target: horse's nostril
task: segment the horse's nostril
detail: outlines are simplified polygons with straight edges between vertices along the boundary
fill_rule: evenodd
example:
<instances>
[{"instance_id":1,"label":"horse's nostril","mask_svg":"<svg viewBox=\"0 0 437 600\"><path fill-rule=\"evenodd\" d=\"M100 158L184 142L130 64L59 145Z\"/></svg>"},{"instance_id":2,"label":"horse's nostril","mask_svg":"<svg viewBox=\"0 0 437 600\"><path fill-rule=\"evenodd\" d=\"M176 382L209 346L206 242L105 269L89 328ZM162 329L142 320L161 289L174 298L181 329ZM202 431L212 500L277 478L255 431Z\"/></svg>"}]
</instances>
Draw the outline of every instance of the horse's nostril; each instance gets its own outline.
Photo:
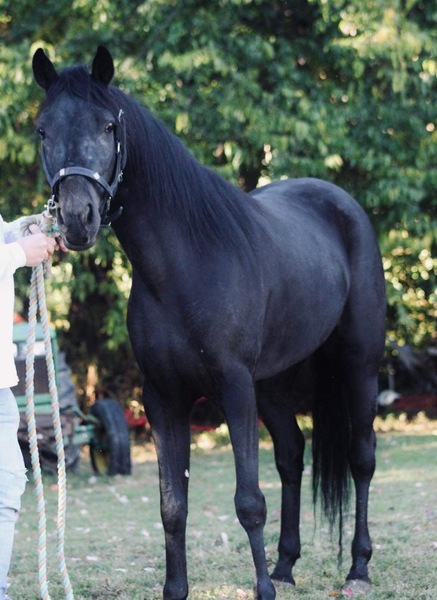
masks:
<instances>
[{"instance_id":1,"label":"horse's nostril","mask_svg":"<svg viewBox=\"0 0 437 600\"><path fill-rule=\"evenodd\" d=\"M87 222L88 225L91 225L93 222L93 209L92 205L88 205Z\"/></svg>"}]
</instances>

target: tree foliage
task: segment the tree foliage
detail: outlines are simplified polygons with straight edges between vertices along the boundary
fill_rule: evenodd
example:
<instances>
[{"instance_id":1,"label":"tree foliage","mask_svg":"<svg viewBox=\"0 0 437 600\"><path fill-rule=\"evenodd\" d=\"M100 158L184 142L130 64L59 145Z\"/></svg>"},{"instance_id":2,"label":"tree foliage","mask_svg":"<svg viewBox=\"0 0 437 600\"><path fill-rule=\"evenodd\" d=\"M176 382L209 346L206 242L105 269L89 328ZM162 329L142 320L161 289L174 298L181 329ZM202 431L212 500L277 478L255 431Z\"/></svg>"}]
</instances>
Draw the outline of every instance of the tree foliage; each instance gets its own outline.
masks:
<instances>
[{"instance_id":1,"label":"tree foliage","mask_svg":"<svg viewBox=\"0 0 437 600\"><path fill-rule=\"evenodd\" d=\"M436 13L432 3L421 0L351 0L165 0L49 0L43 3L32 0L5 1L0 10L0 150L1 172L0 211L6 219L41 210L48 192L41 166L33 125L42 95L32 80L31 57L37 47L43 47L58 66L91 61L98 43L108 46L116 60L116 84L145 104L181 137L199 160L246 189L280 177L317 176L344 187L364 206L376 228L384 258L389 302L389 336L418 345L426 343L434 336L437 312L436 275L437 141L435 100L437 67ZM123 374L131 361L124 321L130 279L128 263L109 230L93 250L83 255L72 253L55 267L50 297L53 319L62 331L76 370L83 372L91 361L99 365L101 376ZM25 305L26 290L22 279L20 290Z\"/></svg>"}]
</instances>

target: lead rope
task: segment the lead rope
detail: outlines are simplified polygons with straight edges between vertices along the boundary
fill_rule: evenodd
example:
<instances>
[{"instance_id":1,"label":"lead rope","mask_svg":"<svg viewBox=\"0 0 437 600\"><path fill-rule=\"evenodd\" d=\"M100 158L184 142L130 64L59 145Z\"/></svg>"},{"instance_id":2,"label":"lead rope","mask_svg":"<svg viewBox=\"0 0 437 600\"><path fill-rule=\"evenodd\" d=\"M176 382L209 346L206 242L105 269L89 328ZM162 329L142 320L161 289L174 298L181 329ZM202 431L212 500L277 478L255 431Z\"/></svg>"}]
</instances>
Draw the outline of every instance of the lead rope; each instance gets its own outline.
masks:
<instances>
[{"instance_id":1,"label":"lead rope","mask_svg":"<svg viewBox=\"0 0 437 600\"><path fill-rule=\"evenodd\" d=\"M58 495L57 526L56 530L58 571L63 585L66 600L73 600L74 596L65 561L64 548L66 505L66 476L65 457L57 389L56 385L53 355L45 294L44 277L44 265L50 270L50 265L47 260L47 265L41 264L33 268L30 287L29 314L29 326L27 340L26 371L26 416L35 493L37 502L38 524L38 578L41 600L50 600L47 577L47 555L46 544L47 540L44 492L41 474L36 428L34 398L34 366L37 310L39 306L40 319L43 330L45 354L51 403L52 419L57 450ZM54 233L55 224L50 214L46 211L38 224L41 230L49 235ZM24 220L22 227L27 228L28 234L29 220Z\"/></svg>"}]
</instances>

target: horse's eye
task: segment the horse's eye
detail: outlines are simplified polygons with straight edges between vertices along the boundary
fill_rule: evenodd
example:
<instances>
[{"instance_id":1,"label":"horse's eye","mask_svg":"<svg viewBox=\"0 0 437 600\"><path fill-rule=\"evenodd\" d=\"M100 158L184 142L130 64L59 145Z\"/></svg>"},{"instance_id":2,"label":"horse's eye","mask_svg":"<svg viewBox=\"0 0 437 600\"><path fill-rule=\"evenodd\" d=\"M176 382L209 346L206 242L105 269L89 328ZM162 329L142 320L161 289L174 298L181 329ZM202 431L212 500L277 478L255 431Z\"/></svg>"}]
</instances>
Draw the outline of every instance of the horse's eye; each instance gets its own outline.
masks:
<instances>
[{"instance_id":1,"label":"horse's eye","mask_svg":"<svg viewBox=\"0 0 437 600\"><path fill-rule=\"evenodd\" d=\"M115 127L115 126L113 122L110 122L106 125L105 130L108 134L109 133L113 132Z\"/></svg>"},{"instance_id":2,"label":"horse's eye","mask_svg":"<svg viewBox=\"0 0 437 600\"><path fill-rule=\"evenodd\" d=\"M37 130L37 132L41 140L44 140L46 136L46 134L45 130L41 127L40 126Z\"/></svg>"}]
</instances>

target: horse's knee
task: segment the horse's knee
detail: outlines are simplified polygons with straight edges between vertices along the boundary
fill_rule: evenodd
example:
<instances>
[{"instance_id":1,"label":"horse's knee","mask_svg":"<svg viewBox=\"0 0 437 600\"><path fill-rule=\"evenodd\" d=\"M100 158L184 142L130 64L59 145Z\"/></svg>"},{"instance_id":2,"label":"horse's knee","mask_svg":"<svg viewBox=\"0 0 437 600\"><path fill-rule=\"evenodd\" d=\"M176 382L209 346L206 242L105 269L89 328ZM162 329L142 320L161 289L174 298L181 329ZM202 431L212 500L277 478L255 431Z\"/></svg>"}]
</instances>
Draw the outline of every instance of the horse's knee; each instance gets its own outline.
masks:
<instances>
[{"instance_id":1,"label":"horse's knee","mask_svg":"<svg viewBox=\"0 0 437 600\"><path fill-rule=\"evenodd\" d=\"M168 498L162 501L161 514L164 529L167 534L175 534L185 530L187 514L187 502L182 499L168 499Z\"/></svg>"},{"instance_id":2,"label":"horse's knee","mask_svg":"<svg viewBox=\"0 0 437 600\"><path fill-rule=\"evenodd\" d=\"M264 526L266 519L267 510L264 496L259 489L253 492L243 491L245 492L237 491L235 498L235 502L236 512L239 520L244 529L248 531Z\"/></svg>"}]
</instances>

